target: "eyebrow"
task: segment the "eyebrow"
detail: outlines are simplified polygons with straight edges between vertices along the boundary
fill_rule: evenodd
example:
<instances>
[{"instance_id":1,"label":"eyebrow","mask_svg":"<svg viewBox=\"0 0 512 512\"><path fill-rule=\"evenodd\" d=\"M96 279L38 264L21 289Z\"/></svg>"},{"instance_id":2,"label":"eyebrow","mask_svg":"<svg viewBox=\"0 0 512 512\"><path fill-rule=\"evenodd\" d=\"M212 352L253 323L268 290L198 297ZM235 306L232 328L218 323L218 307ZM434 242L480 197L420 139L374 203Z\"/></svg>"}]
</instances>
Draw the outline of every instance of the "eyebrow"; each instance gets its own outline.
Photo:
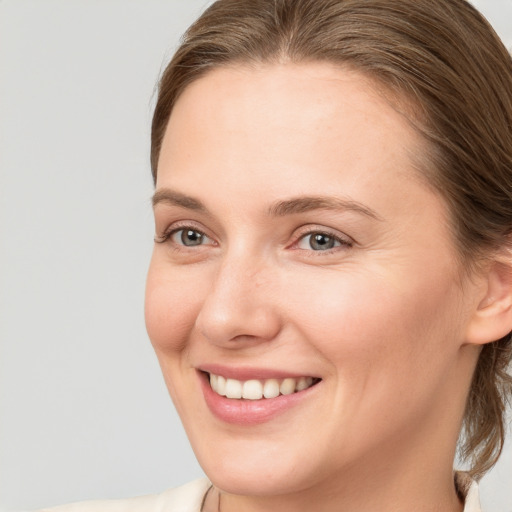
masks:
<instances>
[{"instance_id":1,"label":"eyebrow","mask_svg":"<svg viewBox=\"0 0 512 512\"><path fill-rule=\"evenodd\" d=\"M326 196L299 196L299 197L278 201L270 206L267 212L271 217L279 217L307 212L316 210L352 211L380 221L384 219L373 210L358 202L348 199ZM167 188L163 188L155 192L152 199L153 207L161 203L163 203L188 209L206 214L210 214L205 205L199 200L195 198Z\"/></svg>"},{"instance_id":2,"label":"eyebrow","mask_svg":"<svg viewBox=\"0 0 512 512\"><path fill-rule=\"evenodd\" d=\"M293 199L279 201L269 208L269 214L272 216L282 216L307 212L309 211L322 209L326 210L347 211L352 211L372 218L376 220L383 220L381 216L377 214L374 210L358 202L347 199L328 196L301 196Z\"/></svg>"},{"instance_id":3,"label":"eyebrow","mask_svg":"<svg viewBox=\"0 0 512 512\"><path fill-rule=\"evenodd\" d=\"M164 203L204 213L208 213L208 211L202 202L190 196L172 190L167 188L163 188L155 192L152 198L152 204L154 208L157 204Z\"/></svg>"}]
</instances>

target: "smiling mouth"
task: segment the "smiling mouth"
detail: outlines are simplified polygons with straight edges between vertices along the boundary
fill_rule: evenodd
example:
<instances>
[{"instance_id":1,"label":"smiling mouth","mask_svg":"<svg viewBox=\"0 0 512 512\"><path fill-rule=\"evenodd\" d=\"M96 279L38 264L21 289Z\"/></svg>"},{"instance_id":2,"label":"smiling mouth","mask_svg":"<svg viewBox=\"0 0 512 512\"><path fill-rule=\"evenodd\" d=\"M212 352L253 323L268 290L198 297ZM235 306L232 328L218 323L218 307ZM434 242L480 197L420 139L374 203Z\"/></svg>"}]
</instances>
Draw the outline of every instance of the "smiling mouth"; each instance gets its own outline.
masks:
<instances>
[{"instance_id":1,"label":"smiling mouth","mask_svg":"<svg viewBox=\"0 0 512 512\"><path fill-rule=\"evenodd\" d=\"M208 376L211 389L218 395L231 399L242 399L253 400L270 399L275 398L281 395L289 395L303 391L317 384L321 379L313 377L301 377L295 378L273 379L273 378L262 380L253 379L244 381L228 378L210 373Z\"/></svg>"}]
</instances>

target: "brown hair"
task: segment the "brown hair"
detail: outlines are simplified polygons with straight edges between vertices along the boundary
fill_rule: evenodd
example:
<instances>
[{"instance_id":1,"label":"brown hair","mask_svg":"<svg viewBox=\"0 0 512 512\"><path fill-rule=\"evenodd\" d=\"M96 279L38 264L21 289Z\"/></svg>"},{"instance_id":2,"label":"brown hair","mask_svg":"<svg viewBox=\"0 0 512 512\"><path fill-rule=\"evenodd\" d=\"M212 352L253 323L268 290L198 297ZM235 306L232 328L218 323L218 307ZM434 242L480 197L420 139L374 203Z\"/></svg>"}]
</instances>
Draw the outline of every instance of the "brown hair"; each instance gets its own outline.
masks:
<instances>
[{"instance_id":1,"label":"brown hair","mask_svg":"<svg viewBox=\"0 0 512 512\"><path fill-rule=\"evenodd\" d=\"M422 172L446 200L451 209L453 228L463 262L467 268L484 256L504 247L512 232L512 59L487 21L466 0L217 0L187 31L178 50L161 77L152 128L151 166L155 181L161 144L173 106L186 86L214 68L229 64L323 61L350 66L372 78L399 102L404 99L413 106L406 114L428 143L429 152L421 157L429 170ZM497 461L502 449L506 430L505 411L512 392L512 377L507 373L512 356L511 335L483 346L474 375L466 407L459 453L472 464L470 472L478 478Z\"/></svg>"}]
</instances>

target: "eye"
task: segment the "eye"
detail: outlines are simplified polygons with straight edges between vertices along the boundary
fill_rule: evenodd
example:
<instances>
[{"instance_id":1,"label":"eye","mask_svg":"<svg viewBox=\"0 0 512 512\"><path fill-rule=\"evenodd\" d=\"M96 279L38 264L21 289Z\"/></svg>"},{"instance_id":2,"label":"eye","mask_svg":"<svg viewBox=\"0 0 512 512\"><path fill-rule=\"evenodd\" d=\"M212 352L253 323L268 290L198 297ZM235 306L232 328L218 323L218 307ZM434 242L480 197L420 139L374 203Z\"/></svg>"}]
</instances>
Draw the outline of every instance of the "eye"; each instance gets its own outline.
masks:
<instances>
[{"instance_id":1,"label":"eye","mask_svg":"<svg viewBox=\"0 0 512 512\"><path fill-rule=\"evenodd\" d=\"M350 242L337 237L332 234L318 231L311 232L301 237L297 244L297 248L305 250L311 250L319 252L323 251L327 251L334 248L342 246L351 246Z\"/></svg>"},{"instance_id":2,"label":"eye","mask_svg":"<svg viewBox=\"0 0 512 512\"><path fill-rule=\"evenodd\" d=\"M182 245L188 247L193 247L202 245L211 241L205 234L195 229L187 228L182 228L184 229L179 229L171 233L169 238L177 245Z\"/></svg>"}]
</instances>

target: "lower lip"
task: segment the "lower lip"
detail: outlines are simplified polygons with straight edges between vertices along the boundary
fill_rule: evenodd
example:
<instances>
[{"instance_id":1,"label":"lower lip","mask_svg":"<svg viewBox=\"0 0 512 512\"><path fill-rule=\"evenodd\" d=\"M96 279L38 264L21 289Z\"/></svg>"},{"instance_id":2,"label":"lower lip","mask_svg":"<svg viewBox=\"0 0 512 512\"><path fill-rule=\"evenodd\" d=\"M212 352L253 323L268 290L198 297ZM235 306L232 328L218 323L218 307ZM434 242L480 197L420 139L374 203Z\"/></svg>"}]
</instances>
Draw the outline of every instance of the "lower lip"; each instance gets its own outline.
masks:
<instances>
[{"instance_id":1,"label":"lower lip","mask_svg":"<svg viewBox=\"0 0 512 512\"><path fill-rule=\"evenodd\" d=\"M287 395L281 395L277 397L269 399L252 400L244 399L229 399L214 392L209 384L208 375L200 372L200 377L202 389L207 406L213 415L222 421L231 424L246 426L261 424L269 421L279 415L298 405L304 400L309 397L318 385L317 384L305 390Z\"/></svg>"}]
</instances>

